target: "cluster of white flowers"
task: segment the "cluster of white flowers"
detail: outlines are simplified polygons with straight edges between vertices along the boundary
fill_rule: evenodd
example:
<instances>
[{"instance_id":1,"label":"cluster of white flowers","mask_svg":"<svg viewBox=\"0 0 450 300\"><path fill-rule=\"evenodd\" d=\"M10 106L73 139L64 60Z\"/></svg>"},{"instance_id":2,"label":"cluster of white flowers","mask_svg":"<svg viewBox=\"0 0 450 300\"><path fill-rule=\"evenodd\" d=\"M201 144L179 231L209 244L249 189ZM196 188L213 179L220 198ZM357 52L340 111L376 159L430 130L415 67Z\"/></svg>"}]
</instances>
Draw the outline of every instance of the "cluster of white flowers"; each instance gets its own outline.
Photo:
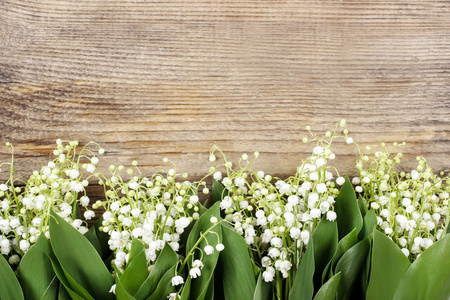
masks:
<instances>
[{"instance_id":1,"label":"cluster of white flowers","mask_svg":"<svg viewBox=\"0 0 450 300\"><path fill-rule=\"evenodd\" d=\"M286 279L289 275L293 266L297 267L305 250L314 229L322 217L332 221L336 220L337 216L333 205L339 192L330 171L335 169L326 164L336 157L331 149L331 141L336 135L328 131L324 137L320 138L313 135L314 139L317 143L311 156L302 162L295 175L285 180L277 179L261 171L253 171L248 168L253 161L248 161L248 155L244 154L239 161L240 169L235 172L232 168L233 164L227 161L225 156L217 147L213 148L210 156L215 158L214 151L221 152L225 162L219 166L211 168L214 178L226 188L220 206L226 215L225 219L229 221L236 231L243 236L264 269L262 276L265 281L270 282L274 280L277 271ZM337 177L336 183L341 186L345 180L341 177ZM226 173L222 175L221 168L225 168ZM255 160L260 153L254 153ZM305 138L304 142L310 141Z\"/></svg>"},{"instance_id":2,"label":"cluster of white flowers","mask_svg":"<svg viewBox=\"0 0 450 300\"><path fill-rule=\"evenodd\" d=\"M361 160L356 164L360 176L353 178L352 183L356 185L355 190L363 195L369 209L374 209L378 220L377 228L398 244L404 254L412 261L418 257L421 253L444 235L445 221L449 216L448 201L449 203L450 180L448 176L444 178L435 175L423 157L417 157L418 164L417 168L408 173L403 172L397 173L393 167L400 162L401 152L391 158L391 153L383 143L374 154L368 155L361 154ZM368 167L364 167L364 163L371 161ZM400 144L394 143L393 148L397 148ZM367 146L366 150L371 150L371 146Z\"/></svg>"},{"instance_id":3,"label":"cluster of white flowers","mask_svg":"<svg viewBox=\"0 0 450 300\"><path fill-rule=\"evenodd\" d=\"M92 151L87 148L88 144L77 154L78 141L64 142L58 139L56 148L53 152L56 158L38 171L34 171L28 180L24 183L14 179L13 174L13 162L2 165L9 165L11 171L9 181L0 185L0 249L2 254L8 257L10 264L15 265L19 263L20 259L37 240L43 232L49 239L49 211L53 210L83 234L87 231L86 223L76 215L78 203L85 207L85 219L89 219L95 216L94 212L88 209L89 199L85 193L85 187L89 185L88 178L97 175L95 166L99 160ZM89 173L86 177L80 169L84 169ZM86 161L86 164L80 165L81 161ZM99 153L104 152L100 147ZM12 148L11 143L6 144ZM80 192L83 196L79 198ZM91 157L87 156L87 151Z\"/></svg>"},{"instance_id":4,"label":"cluster of white flowers","mask_svg":"<svg viewBox=\"0 0 450 300\"><path fill-rule=\"evenodd\" d=\"M195 220L199 218L199 191L201 187L203 193L208 194L209 192L204 181L197 182L179 181L178 177L186 178L188 174L177 174L175 169L155 173L151 178L143 177L137 166L137 162L133 161L134 169L130 168L126 170L128 180L119 173L125 170L124 166L110 166L111 177L101 181L100 184L105 186L105 201L98 201L94 204L95 208L104 207L105 211L103 215L101 230L109 234L110 238L108 242L110 249L114 251L114 263L120 270L124 270L127 265L132 239L138 239L143 242L146 248L145 252L148 263L149 270L156 260L160 251L168 244L177 253L180 248L180 238L187 227ZM192 277L200 276L201 267L197 266L191 274ZM175 277L173 283L180 282L179 277ZM139 175L132 175L136 170Z\"/></svg>"}]
</instances>

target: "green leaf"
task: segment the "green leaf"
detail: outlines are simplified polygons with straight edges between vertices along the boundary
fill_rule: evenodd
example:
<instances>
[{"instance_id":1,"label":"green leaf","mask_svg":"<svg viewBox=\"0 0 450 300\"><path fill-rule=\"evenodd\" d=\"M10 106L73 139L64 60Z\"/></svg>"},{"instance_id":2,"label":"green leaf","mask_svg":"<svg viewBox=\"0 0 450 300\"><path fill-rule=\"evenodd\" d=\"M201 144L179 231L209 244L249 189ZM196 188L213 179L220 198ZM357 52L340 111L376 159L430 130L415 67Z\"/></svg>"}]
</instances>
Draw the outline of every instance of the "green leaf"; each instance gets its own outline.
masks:
<instances>
[{"instance_id":1,"label":"green leaf","mask_svg":"<svg viewBox=\"0 0 450 300\"><path fill-rule=\"evenodd\" d=\"M357 237L357 233L356 228L339 241L337 249L335 255L333 256L332 263L332 267L333 271L335 270L336 266L343 254L356 244L358 242Z\"/></svg>"},{"instance_id":2,"label":"green leaf","mask_svg":"<svg viewBox=\"0 0 450 300\"><path fill-rule=\"evenodd\" d=\"M314 300L335 300L337 295L337 291L339 284L341 276L341 273L339 272L331 278L324 284L321 287L314 298Z\"/></svg>"},{"instance_id":3,"label":"green leaf","mask_svg":"<svg viewBox=\"0 0 450 300\"><path fill-rule=\"evenodd\" d=\"M372 209L366 213L363 219L363 225L361 229L358 234L358 240L361 240L372 234L374 228L377 224L377 218L375 213Z\"/></svg>"},{"instance_id":4,"label":"green leaf","mask_svg":"<svg viewBox=\"0 0 450 300\"><path fill-rule=\"evenodd\" d=\"M406 271L400 280L393 298L394 300L413 299L437 299L448 300L450 297L450 250L450 235L446 235L422 253L420 257L416 259Z\"/></svg>"},{"instance_id":5,"label":"green leaf","mask_svg":"<svg viewBox=\"0 0 450 300\"><path fill-rule=\"evenodd\" d=\"M161 277L159 281L156 289L151 296L146 299L149 300L156 300L167 299L167 297L171 292L175 292L175 288L171 285L171 280L175 275L176 266L173 266Z\"/></svg>"},{"instance_id":6,"label":"green leaf","mask_svg":"<svg viewBox=\"0 0 450 300\"><path fill-rule=\"evenodd\" d=\"M315 273L314 271L314 285L317 290L322 284L322 275L324 271L336 252L338 245L338 235L337 222L328 221L324 216L314 231L312 235L312 239L314 243Z\"/></svg>"},{"instance_id":7,"label":"green leaf","mask_svg":"<svg viewBox=\"0 0 450 300\"><path fill-rule=\"evenodd\" d=\"M256 286L256 282L250 257L245 239L235 231L225 226L222 226L222 243L226 245L224 249L220 254L219 258L222 267L220 271L222 274L222 280L224 289L225 299L251 299L253 295Z\"/></svg>"},{"instance_id":8,"label":"green leaf","mask_svg":"<svg viewBox=\"0 0 450 300\"><path fill-rule=\"evenodd\" d=\"M150 273L147 278L140 287L134 296L137 299L145 299L154 292L157 287L158 283L160 279L168 270L177 265L178 260L178 256L170 246L166 243L163 249L159 254L157 259Z\"/></svg>"},{"instance_id":9,"label":"green leaf","mask_svg":"<svg viewBox=\"0 0 450 300\"><path fill-rule=\"evenodd\" d=\"M258 278L253 297L253 300L268 300L272 299L272 284L268 282L265 282L262 278L261 271L258 276Z\"/></svg>"},{"instance_id":10,"label":"green leaf","mask_svg":"<svg viewBox=\"0 0 450 300\"><path fill-rule=\"evenodd\" d=\"M339 261L339 260L344 253L354 245L357 243L357 237L356 228L348 234L338 242L338 245L335 253L332 259L327 265L324 270L322 274L322 283L324 283L330 279L335 273L336 266Z\"/></svg>"},{"instance_id":11,"label":"green leaf","mask_svg":"<svg viewBox=\"0 0 450 300\"><path fill-rule=\"evenodd\" d=\"M196 220L194 220L190 222L190 224L184 230L182 234L181 233L179 242L180 248L177 252L182 253L182 251L186 251L186 247L188 238L192 229L194 226L196 222ZM200 217L208 210L199 202L197 208L198 206L198 210L197 213L198 213ZM184 208L188 215L192 215L195 212L194 207L188 209L186 204Z\"/></svg>"},{"instance_id":12,"label":"green leaf","mask_svg":"<svg viewBox=\"0 0 450 300\"><path fill-rule=\"evenodd\" d=\"M24 295L23 295L21 287L17 278L6 259L0 254L0 299L5 300L17 300L24 299Z\"/></svg>"},{"instance_id":13,"label":"green leaf","mask_svg":"<svg viewBox=\"0 0 450 300\"><path fill-rule=\"evenodd\" d=\"M38 248L47 255L51 262L53 270L57 276L61 284L60 285L59 290L58 299L84 299L76 294L70 287L69 281L67 279L62 267L59 262L54 253L49 241L46 239L42 239L40 243L35 243L34 247Z\"/></svg>"},{"instance_id":14,"label":"green leaf","mask_svg":"<svg viewBox=\"0 0 450 300\"><path fill-rule=\"evenodd\" d=\"M60 282L58 294L58 300L72 300L72 297L70 295L65 286ZM73 299L83 299L81 297L77 298L77 295L75 294L74 293L75 297Z\"/></svg>"},{"instance_id":15,"label":"green leaf","mask_svg":"<svg viewBox=\"0 0 450 300\"><path fill-rule=\"evenodd\" d=\"M220 202L222 201L224 197L228 196L228 192L225 188L221 183L214 179L213 180L211 198L211 205L213 205L218 202ZM221 210L220 213L221 217L224 218L225 216L225 211Z\"/></svg>"},{"instance_id":16,"label":"green leaf","mask_svg":"<svg viewBox=\"0 0 450 300\"><path fill-rule=\"evenodd\" d=\"M340 282L338 289L338 299L349 299L352 292L355 284L360 275L362 268L366 261L367 256L370 248L370 242L368 237L367 237L346 251L339 260L336 266L336 273L342 272Z\"/></svg>"},{"instance_id":17,"label":"green leaf","mask_svg":"<svg viewBox=\"0 0 450 300\"><path fill-rule=\"evenodd\" d=\"M114 296L109 291L114 282L113 278L95 249L87 239L73 227L52 211L50 221L50 233L53 250L66 276L71 288L75 289L78 285L82 287L95 299L114 299Z\"/></svg>"},{"instance_id":18,"label":"green leaf","mask_svg":"<svg viewBox=\"0 0 450 300\"><path fill-rule=\"evenodd\" d=\"M127 267L128 267L128 265L132 263L133 260L141 256L142 251L146 250L145 249L145 246L143 242L142 242L138 239L133 239L132 241L132 245L130 251Z\"/></svg>"},{"instance_id":19,"label":"green leaf","mask_svg":"<svg viewBox=\"0 0 450 300\"><path fill-rule=\"evenodd\" d=\"M196 254L193 257L200 258L199 250L194 248L199 248L203 251L204 247L208 244L214 248L222 238L222 226L214 225L210 222L210 218L214 216L219 220L220 218L219 203L217 202L206 212L199 218L192 229L187 241L187 251L186 258L191 251ZM205 297L219 257L219 252L215 250L211 255L204 254L202 260L204 266L201 271L202 275L192 280L191 285L191 298L201 300ZM205 233L214 226L216 226L212 229L216 234L211 232ZM204 236L206 234L207 243ZM190 258L188 261L191 262Z\"/></svg>"},{"instance_id":20,"label":"green leaf","mask_svg":"<svg viewBox=\"0 0 450 300\"><path fill-rule=\"evenodd\" d=\"M95 249L101 258L102 254L102 250L98 239L96 233L95 227L91 227L84 235Z\"/></svg>"},{"instance_id":21,"label":"green leaf","mask_svg":"<svg viewBox=\"0 0 450 300\"><path fill-rule=\"evenodd\" d=\"M214 179L213 180L211 198L212 204L214 204L217 202L221 202L225 196L228 196L228 192L221 183Z\"/></svg>"},{"instance_id":22,"label":"green leaf","mask_svg":"<svg viewBox=\"0 0 450 300\"><path fill-rule=\"evenodd\" d=\"M71 275L62 267L62 268L64 275L68 282L71 289L67 289L67 290L71 296L72 297L73 297L73 293L77 294L77 297L79 297L83 299L94 300L95 300L89 293L86 289L73 279Z\"/></svg>"},{"instance_id":23,"label":"green leaf","mask_svg":"<svg viewBox=\"0 0 450 300\"><path fill-rule=\"evenodd\" d=\"M300 264L294 279L293 283L292 288L289 294L289 300L302 299L312 299L314 291L313 277L314 271L314 244L311 238L306 250L305 254L301 260Z\"/></svg>"},{"instance_id":24,"label":"green leaf","mask_svg":"<svg viewBox=\"0 0 450 300\"><path fill-rule=\"evenodd\" d=\"M372 247L369 247L369 250L367 255L366 260L362 267L359 278L358 279L351 297L353 298L351 299L359 298L357 299L366 298L368 284L369 284L371 261L371 259ZM370 243L372 241L373 237L372 233L368 238Z\"/></svg>"},{"instance_id":25,"label":"green leaf","mask_svg":"<svg viewBox=\"0 0 450 300\"><path fill-rule=\"evenodd\" d=\"M367 207L363 197L360 195L359 194L358 201L358 206L362 216L364 218L368 212L369 211Z\"/></svg>"},{"instance_id":26,"label":"green leaf","mask_svg":"<svg viewBox=\"0 0 450 300\"><path fill-rule=\"evenodd\" d=\"M337 220L339 236L339 239L341 239L349 233L356 227L358 233L362 227L363 221L359 208L357 199L352 185L347 175L345 181L345 182L342 186L339 194L334 205L334 210L337 215Z\"/></svg>"},{"instance_id":27,"label":"green leaf","mask_svg":"<svg viewBox=\"0 0 450 300\"><path fill-rule=\"evenodd\" d=\"M213 275L210 282L204 298L206 300L214 300L214 290L215 292L214 285L214 273Z\"/></svg>"},{"instance_id":28,"label":"green leaf","mask_svg":"<svg viewBox=\"0 0 450 300\"><path fill-rule=\"evenodd\" d=\"M57 276L55 275L53 279L47 288L42 295L41 294L40 300L49 300L58 299L58 295L59 291L60 281L59 281Z\"/></svg>"},{"instance_id":29,"label":"green leaf","mask_svg":"<svg viewBox=\"0 0 450 300\"><path fill-rule=\"evenodd\" d=\"M410 265L409 261L397 245L384 234L374 229L372 256L372 263L369 283L366 296L368 300L384 299L388 300L393 298L394 293L400 279L403 275Z\"/></svg>"},{"instance_id":30,"label":"green leaf","mask_svg":"<svg viewBox=\"0 0 450 300\"><path fill-rule=\"evenodd\" d=\"M45 235L41 234L34 245L29 249L23 257L18 268L18 278L26 299L40 299L52 283L55 277L55 273L50 260L44 252L40 250L39 245L47 242ZM56 291L58 290L58 286L56 286Z\"/></svg>"},{"instance_id":31,"label":"green leaf","mask_svg":"<svg viewBox=\"0 0 450 300\"><path fill-rule=\"evenodd\" d=\"M126 300L135 300L135 298L127 292L122 284L121 280L122 279L117 276L115 279L116 286L115 290L115 294L117 299Z\"/></svg>"},{"instance_id":32,"label":"green leaf","mask_svg":"<svg viewBox=\"0 0 450 300\"><path fill-rule=\"evenodd\" d=\"M191 282L191 278L189 275L188 278L183 287L181 291L181 295L180 300L189 300L190 298Z\"/></svg>"},{"instance_id":33,"label":"green leaf","mask_svg":"<svg viewBox=\"0 0 450 300\"><path fill-rule=\"evenodd\" d=\"M137 239L133 239L128 263L123 273L120 278L120 282L126 292L132 296L136 294L146 279L148 278L149 274L147 266L147 260L145 252L145 247L143 243Z\"/></svg>"},{"instance_id":34,"label":"green leaf","mask_svg":"<svg viewBox=\"0 0 450 300\"><path fill-rule=\"evenodd\" d=\"M72 213L75 217L77 219L82 219L81 211L80 210L80 206L79 206L77 201L73 201L72 204ZM77 193L75 197L76 199L77 197Z\"/></svg>"}]
</instances>

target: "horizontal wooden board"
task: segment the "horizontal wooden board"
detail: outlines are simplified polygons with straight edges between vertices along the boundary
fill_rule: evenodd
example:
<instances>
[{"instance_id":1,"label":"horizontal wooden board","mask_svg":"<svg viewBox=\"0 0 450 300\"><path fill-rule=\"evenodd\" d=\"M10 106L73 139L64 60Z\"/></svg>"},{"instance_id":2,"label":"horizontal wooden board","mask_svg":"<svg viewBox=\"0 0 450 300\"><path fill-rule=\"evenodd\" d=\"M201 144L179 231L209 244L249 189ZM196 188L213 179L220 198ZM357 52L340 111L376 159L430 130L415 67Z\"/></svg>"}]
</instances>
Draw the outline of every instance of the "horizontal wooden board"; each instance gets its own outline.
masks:
<instances>
[{"instance_id":1,"label":"horizontal wooden board","mask_svg":"<svg viewBox=\"0 0 450 300\"><path fill-rule=\"evenodd\" d=\"M166 156L178 165L178 170L189 173L192 178L199 178L209 170L208 151L215 143L234 161L243 153L261 152L255 168L283 177L294 173L301 160L310 155L313 145L300 143L307 134L305 127L309 123L315 132L322 134L342 118L347 119L351 137L360 144L407 141L403 169L409 170L415 166L415 155L424 155L436 171L450 168L449 112L450 108L450 2L446 0L349 1L321 0L289 1L236 1L58 0L2 0L0 4L0 141L11 141L15 146L17 176L23 178L49 160L56 138L76 139L83 143L93 140L102 145L107 152L100 164L105 170L110 163L129 165L134 158L138 160L145 175L167 166L161 160ZM356 148L341 141L335 144L336 159L333 164L343 173L355 174ZM9 148L0 147L0 161L9 161ZM6 180L8 173L1 172L0 180Z\"/></svg>"}]
</instances>

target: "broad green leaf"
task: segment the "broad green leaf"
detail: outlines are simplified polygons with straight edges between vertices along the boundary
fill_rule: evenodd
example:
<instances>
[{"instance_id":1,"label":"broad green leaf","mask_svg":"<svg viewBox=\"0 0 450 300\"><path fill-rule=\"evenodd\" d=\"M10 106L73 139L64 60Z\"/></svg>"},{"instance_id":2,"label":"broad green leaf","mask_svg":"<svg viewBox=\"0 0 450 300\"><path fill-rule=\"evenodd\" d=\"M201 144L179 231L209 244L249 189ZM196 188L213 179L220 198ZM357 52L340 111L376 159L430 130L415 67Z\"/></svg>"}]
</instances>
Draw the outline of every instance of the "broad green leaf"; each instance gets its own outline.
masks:
<instances>
[{"instance_id":1,"label":"broad green leaf","mask_svg":"<svg viewBox=\"0 0 450 300\"><path fill-rule=\"evenodd\" d=\"M171 292L175 292L175 287L172 286L171 281L172 279L175 275L175 270L176 266L173 266L161 277L159 281L156 289L151 296L146 299L149 300L156 300L167 299L167 297Z\"/></svg>"},{"instance_id":2,"label":"broad green leaf","mask_svg":"<svg viewBox=\"0 0 450 300\"><path fill-rule=\"evenodd\" d=\"M361 213L361 217L362 215L363 219L368 212L368 209L365 202L364 198L360 195L359 194L358 201L358 206Z\"/></svg>"},{"instance_id":3,"label":"broad green leaf","mask_svg":"<svg viewBox=\"0 0 450 300\"><path fill-rule=\"evenodd\" d=\"M226 245L224 250L220 254L219 258L222 267L220 271L222 275L222 280L224 289L225 299L251 299L253 295L256 286L256 282L250 256L248 252L248 246L245 241L244 238L235 231L225 226L222 226L222 243Z\"/></svg>"},{"instance_id":4,"label":"broad green leaf","mask_svg":"<svg viewBox=\"0 0 450 300\"><path fill-rule=\"evenodd\" d=\"M193 220L184 230L182 234L181 233L179 242L180 248L177 252L181 253L186 250L187 241L191 231L194 226L197 220ZM201 216L208 210L199 202L197 206L198 210L196 213L198 213L200 217ZM188 215L192 215L195 211L194 208L188 209L186 205L185 207L185 211L186 211Z\"/></svg>"},{"instance_id":5,"label":"broad green leaf","mask_svg":"<svg viewBox=\"0 0 450 300\"><path fill-rule=\"evenodd\" d=\"M0 299L5 300L17 300L24 299L24 295L23 295L21 287L17 278L6 259L0 254Z\"/></svg>"},{"instance_id":6,"label":"broad green leaf","mask_svg":"<svg viewBox=\"0 0 450 300\"><path fill-rule=\"evenodd\" d=\"M60 282L58 294L58 300L72 300L72 298L64 285ZM73 299L82 299L81 297L77 298L77 296L74 292L75 297L74 295Z\"/></svg>"},{"instance_id":7,"label":"broad green leaf","mask_svg":"<svg viewBox=\"0 0 450 300\"><path fill-rule=\"evenodd\" d=\"M133 239L128 263L123 273L120 278L120 282L125 291L132 296L136 294L149 275L147 264L147 260L145 252L145 247L143 243L137 239Z\"/></svg>"},{"instance_id":8,"label":"broad green leaf","mask_svg":"<svg viewBox=\"0 0 450 300\"><path fill-rule=\"evenodd\" d=\"M400 280L393 298L394 300L413 299L422 299L445 300L450 299L450 235L446 235L422 253L420 257L416 259L406 271Z\"/></svg>"},{"instance_id":9,"label":"broad green leaf","mask_svg":"<svg viewBox=\"0 0 450 300\"><path fill-rule=\"evenodd\" d=\"M76 219L82 219L81 211L80 210L80 206L79 206L77 201L73 201L72 204L72 215L76 217ZM74 197L77 198L77 195Z\"/></svg>"},{"instance_id":10,"label":"broad green leaf","mask_svg":"<svg viewBox=\"0 0 450 300\"><path fill-rule=\"evenodd\" d=\"M356 228L339 241L337 249L333 257L332 262L332 270L334 271L336 267L336 266L343 254L347 251L357 243L357 233Z\"/></svg>"},{"instance_id":11,"label":"broad green leaf","mask_svg":"<svg viewBox=\"0 0 450 300\"><path fill-rule=\"evenodd\" d=\"M73 279L71 275L62 267L63 272L71 288L69 291L69 289L67 290L71 296L73 292L77 294L78 297L89 300L95 300L89 293L86 289Z\"/></svg>"},{"instance_id":12,"label":"broad green leaf","mask_svg":"<svg viewBox=\"0 0 450 300\"><path fill-rule=\"evenodd\" d=\"M134 296L137 299L145 299L154 292L157 287L158 283L160 279L166 272L177 264L178 260L178 256L170 246L166 243L163 249L159 254L157 259L150 273L147 278L140 287Z\"/></svg>"},{"instance_id":13,"label":"broad green leaf","mask_svg":"<svg viewBox=\"0 0 450 300\"><path fill-rule=\"evenodd\" d=\"M363 219L363 225L361 229L358 234L358 240L362 240L371 234L372 234L374 228L377 224L377 218L375 213L371 208L371 210L367 212Z\"/></svg>"},{"instance_id":14,"label":"broad green leaf","mask_svg":"<svg viewBox=\"0 0 450 300\"><path fill-rule=\"evenodd\" d=\"M338 245L338 237L337 222L328 221L324 216L314 231L312 235L312 239L314 243L315 273L314 271L314 286L316 290L322 285L322 275L327 265L331 260L336 252Z\"/></svg>"},{"instance_id":15,"label":"broad green leaf","mask_svg":"<svg viewBox=\"0 0 450 300\"><path fill-rule=\"evenodd\" d=\"M361 214L359 208L357 199L352 185L347 175L345 181L345 182L342 186L339 194L334 205L334 210L337 215L337 220L339 236L339 239L341 239L349 233L356 227L357 233L361 229L363 222Z\"/></svg>"},{"instance_id":16,"label":"broad green leaf","mask_svg":"<svg viewBox=\"0 0 450 300\"><path fill-rule=\"evenodd\" d=\"M65 274L69 281L70 287L74 288L74 282L83 287L94 299L114 299L114 297L109 291L114 282L113 278L95 249L87 239L73 227L52 211L50 221L50 233L53 250Z\"/></svg>"},{"instance_id":17,"label":"broad green leaf","mask_svg":"<svg viewBox=\"0 0 450 300\"><path fill-rule=\"evenodd\" d=\"M228 192L221 183L214 179L213 180L211 198L212 204L215 204L216 202L220 202L222 201L224 197L228 195Z\"/></svg>"},{"instance_id":18,"label":"broad green leaf","mask_svg":"<svg viewBox=\"0 0 450 300\"><path fill-rule=\"evenodd\" d=\"M122 279L117 276L115 279L116 286L115 290L115 294L117 299L126 300L135 300L135 298L126 291L122 284L121 280Z\"/></svg>"},{"instance_id":19,"label":"broad green leaf","mask_svg":"<svg viewBox=\"0 0 450 300\"><path fill-rule=\"evenodd\" d=\"M191 278L189 275L188 278L185 283L181 291L181 295L180 300L189 300L190 298L191 282Z\"/></svg>"},{"instance_id":20,"label":"broad green leaf","mask_svg":"<svg viewBox=\"0 0 450 300\"><path fill-rule=\"evenodd\" d=\"M26 299L40 299L53 281L55 277L55 273L53 270L52 263L46 254L41 250L39 245L47 242L45 235L41 234L34 245L31 247L23 257L18 268L18 278ZM56 285L56 291L59 289Z\"/></svg>"},{"instance_id":21,"label":"broad green leaf","mask_svg":"<svg viewBox=\"0 0 450 300\"><path fill-rule=\"evenodd\" d=\"M353 299L357 298L361 299L362 298L366 298L368 284L369 284L370 273L372 253L372 247L369 247L369 250L367 255L366 260L362 267L359 278L358 279L351 297ZM373 235L372 234L368 236L369 242L371 243Z\"/></svg>"},{"instance_id":22,"label":"broad green leaf","mask_svg":"<svg viewBox=\"0 0 450 300\"><path fill-rule=\"evenodd\" d=\"M306 250L305 254L301 260L300 264L294 279L291 290L289 294L289 300L304 299L312 299L314 292L313 278L314 270L314 243L311 238Z\"/></svg>"},{"instance_id":23,"label":"broad green leaf","mask_svg":"<svg viewBox=\"0 0 450 300\"><path fill-rule=\"evenodd\" d=\"M51 300L58 299L58 297L60 282L58 279L59 278L55 275L53 279L47 288L42 295L41 294L40 300Z\"/></svg>"},{"instance_id":24,"label":"broad green leaf","mask_svg":"<svg viewBox=\"0 0 450 300\"><path fill-rule=\"evenodd\" d=\"M98 239L96 233L95 227L91 227L84 235L95 249L101 258L102 252L102 250Z\"/></svg>"},{"instance_id":25,"label":"broad green leaf","mask_svg":"<svg viewBox=\"0 0 450 300\"><path fill-rule=\"evenodd\" d=\"M366 299L371 300L384 299L388 300L392 299L396 288L400 279L403 275L410 265L409 261L397 245L384 234L375 229L374 231L372 253L372 262L369 285L367 290Z\"/></svg>"},{"instance_id":26,"label":"broad green leaf","mask_svg":"<svg viewBox=\"0 0 450 300\"><path fill-rule=\"evenodd\" d=\"M337 295L337 290L339 285L341 274L340 272L339 272L331 278L324 284L321 286L316 295L313 300L335 300Z\"/></svg>"},{"instance_id":27,"label":"broad green leaf","mask_svg":"<svg viewBox=\"0 0 450 300\"><path fill-rule=\"evenodd\" d=\"M132 241L132 245L130 251L129 257L127 265L128 266L133 260L141 255L141 252L145 250L145 246L143 242L142 242L138 239L133 239Z\"/></svg>"},{"instance_id":28,"label":"broad green leaf","mask_svg":"<svg viewBox=\"0 0 450 300\"><path fill-rule=\"evenodd\" d=\"M336 273L342 272L340 281L338 289L338 299L349 299L352 292L355 284L359 278L361 270L366 261L367 256L370 248L370 242L368 237L367 237L346 251L339 260L336 266Z\"/></svg>"},{"instance_id":29,"label":"broad green leaf","mask_svg":"<svg viewBox=\"0 0 450 300\"><path fill-rule=\"evenodd\" d=\"M121 277L123 273L121 269L120 270L114 262L112 265L115 275L115 276L120 278Z\"/></svg>"},{"instance_id":30,"label":"broad green leaf","mask_svg":"<svg viewBox=\"0 0 450 300\"><path fill-rule=\"evenodd\" d=\"M204 298L206 300L213 300L217 298L214 298L214 291L215 293L214 286L214 273L213 275L210 282Z\"/></svg>"},{"instance_id":31,"label":"broad green leaf","mask_svg":"<svg viewBox=\"0 0 450 300\"><path fill-rule=\"evenodd\" d=\"M60 282L59 292L58 295L58 299L84 299L73 291L70 287L69 281L67 279L62 267L59 262L54 253L49 241L46 239L42 239L40 243L35 243L34 247L38 248L47 255L51 262L54 271Z\"/></svg>"},{"instance_id":32,"label":"broad green leaf","mask_svg":"<svg viewBox=\"0 0 450 300\"><path fill-rule=\"evenodd\" d=\"M265 282L262 278L261 271L258 276L258 278L253 297L253 300L268 300L272 299L272 284L268 282Z\"/></svg>"},{"instance_id":33,"label":"broad green leaf","mask_svg":"<svg viewBox=\"0 0 450 300\"><path fill-rule=\"evenodd\" d=\"M322 283L324 283L330 279L335 273L336 266L339 260L344 253L354 245L357 243L357 237L356 228L348 234L338 242L338 245L334 255L332 259L326 266L322 274Z\"/></svg>"},{"instance_id":34,"label":"broad green leaf","mask_svg":"<svg viewBox=\"0 0 450 300\"><path fill-rule=\"evenodd\" d=\"M186 258L191 253L195 253L194 258L200 258L199 247L203 252L205 246L209 245L215 248L215 247L222 239L222 227L218 224L213 225L210 221L211 217L214 216L220 221L219 203L217 202L206 212L199 218L192 229L187 241L187 250ZM200 276L192 280L191 285L191 298L201 300L205 297L219 257L219 253L216 249L211 255L207 255L204 253L202 260L204 266L202 269ZM208 242L205 240L205 235L208 240ZM190 257L187 262L191 262ZM210 231L211 230L215 232L215 234Z\"/></svg>"},{"instance_id":35,"label":"broad green leaf","mask_svg":"<svg viewBox=\"0 0 450 300\"><path fill-rule=\"evenodd\" d=\"M254 277L257 278L261 271L260 267L257 266L253 259L251 260L253 271ZM225 224L225 225L223 224L225 223L222 223L222 227L223 226L226 226L230 224L226 223Z\"/></svg>"}]
</instances>

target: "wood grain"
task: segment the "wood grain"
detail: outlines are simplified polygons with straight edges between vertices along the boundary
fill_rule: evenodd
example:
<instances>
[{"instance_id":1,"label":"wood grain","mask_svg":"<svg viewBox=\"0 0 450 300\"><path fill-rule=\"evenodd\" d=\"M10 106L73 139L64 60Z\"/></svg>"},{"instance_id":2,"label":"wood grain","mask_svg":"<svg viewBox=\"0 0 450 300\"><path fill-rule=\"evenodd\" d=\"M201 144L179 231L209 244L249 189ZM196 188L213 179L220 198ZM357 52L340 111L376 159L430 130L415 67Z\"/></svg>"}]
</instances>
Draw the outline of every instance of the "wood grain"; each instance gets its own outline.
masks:
<instances>
[{"instance_id":1,"label":"wood grain","mask_svg":"<svg viewBox=\"0 0 450 300\"><path fill-rule=\"evenodd\" d=\"M316 133L323 133L341 119L346 117L351 135L359 144L406 141L404 170L412 169L416 155L424 155L436 171L450 168L450 71L450 0L346 1L325 0L285 1L235 1L59 0L1 0L0 5L0 142L10 141L15 145L17 177L24 177L49 160L56 139L78 139L82 144L94 139L108 151L101 163L105 170L110 163L128 165L137 158L145 174L167 166L161 162L164 156L177 163L179 170L197 178L207 172L209 150L215 143L234 160L242 154L259 150L261 155L254 167L284 178L293 173L301 160L309 155L313 146L300 143L306 134L305 125L310 124ZM355 174L356 148L339 141L335 145L336 158L334 165L343 172ZM9 149L0 146L0 162L9 160ZM8 175L2 172L0 178L4 181Z\"/></svg>"}]
</instances>

